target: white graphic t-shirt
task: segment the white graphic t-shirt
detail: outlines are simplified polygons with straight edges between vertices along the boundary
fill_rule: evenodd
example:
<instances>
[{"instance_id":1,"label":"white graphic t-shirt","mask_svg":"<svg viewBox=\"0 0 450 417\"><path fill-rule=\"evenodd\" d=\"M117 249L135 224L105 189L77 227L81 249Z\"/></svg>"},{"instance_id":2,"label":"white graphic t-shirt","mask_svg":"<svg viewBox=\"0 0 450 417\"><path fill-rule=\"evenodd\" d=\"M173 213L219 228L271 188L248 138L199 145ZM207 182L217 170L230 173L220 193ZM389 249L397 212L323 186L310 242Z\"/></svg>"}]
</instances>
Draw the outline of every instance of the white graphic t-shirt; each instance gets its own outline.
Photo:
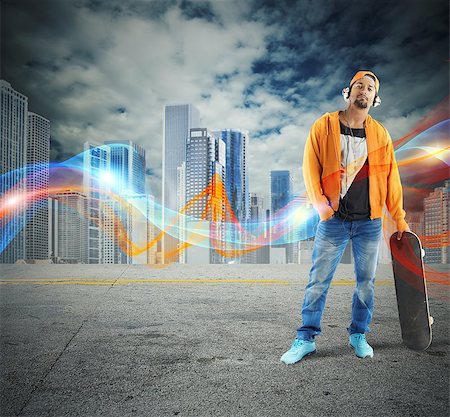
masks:
<instances>
[{"instance_id":1,"label":"white graphic t-shirt","mask_svg":"<svg viewBox=\"0 0 450 417\"><path fill-rule=\"evenodd\" d=\"M340 137L341 147L341 166L340 175L341 187L339 211L339 215L347 220L355 220L370 217L368 173L368 154L366 138L364 129L351 129L341 123L341 133Z\"/></svg>"}]
</instances>

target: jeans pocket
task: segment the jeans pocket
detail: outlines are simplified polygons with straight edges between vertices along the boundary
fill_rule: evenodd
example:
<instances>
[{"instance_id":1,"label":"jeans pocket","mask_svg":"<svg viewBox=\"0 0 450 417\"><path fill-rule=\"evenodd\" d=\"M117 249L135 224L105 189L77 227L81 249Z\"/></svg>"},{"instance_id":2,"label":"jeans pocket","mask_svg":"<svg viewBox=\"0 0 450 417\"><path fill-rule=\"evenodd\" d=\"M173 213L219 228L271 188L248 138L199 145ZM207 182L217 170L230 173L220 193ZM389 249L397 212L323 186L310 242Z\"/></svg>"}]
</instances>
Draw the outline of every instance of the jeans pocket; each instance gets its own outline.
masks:
<instances>
[{"instance_id":1,"label":"jeans pocket","mask_svg":"<svg viewBox=\"0 0 450 417\"><path fill-rule=\"evenodd\" d=\"M336 246L341 245L346 239L346 234L345 227L342 222L334 216L332 218L326 221L321 221L318 226L316 234L316 238L320 240L328 242Z\"/></svg>"}]
</instances>

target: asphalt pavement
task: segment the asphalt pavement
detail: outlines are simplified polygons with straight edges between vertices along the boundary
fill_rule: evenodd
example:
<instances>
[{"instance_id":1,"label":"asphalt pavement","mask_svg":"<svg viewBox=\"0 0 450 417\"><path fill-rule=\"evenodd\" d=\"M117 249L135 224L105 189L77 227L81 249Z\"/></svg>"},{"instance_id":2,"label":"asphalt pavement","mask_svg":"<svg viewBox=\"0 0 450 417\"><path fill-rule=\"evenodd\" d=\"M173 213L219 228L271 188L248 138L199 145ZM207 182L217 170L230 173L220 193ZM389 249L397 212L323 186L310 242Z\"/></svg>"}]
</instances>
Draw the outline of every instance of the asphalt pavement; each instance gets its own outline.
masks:
<instances>
[{"instance_id":1,"label":"asphalt pavement","mask_svg":"<svg viewBox=\"0 0 450 417\"><path fill-rule=\"evenodd\" d=\"M201 267L174 265L168 267L63 265L0 265L0 404L1 416L106 416L110 417L139 416L352 416L446 417L450 415L450 324L449 284L429 283L430 307L434 320L432 344L426 352L414 352L402 344L391 267L380 264L377 274L374 318L367 338L376 353L373 359L358 359L348 344L346 329L349 323L354 280L352 265L340 265L329 293L322 325L322 335L317 338L317 353L290 367L280 362L280 356L289 348L300 322L301 305L310 265L213 265Z\"/></svg>"}]
</instances>

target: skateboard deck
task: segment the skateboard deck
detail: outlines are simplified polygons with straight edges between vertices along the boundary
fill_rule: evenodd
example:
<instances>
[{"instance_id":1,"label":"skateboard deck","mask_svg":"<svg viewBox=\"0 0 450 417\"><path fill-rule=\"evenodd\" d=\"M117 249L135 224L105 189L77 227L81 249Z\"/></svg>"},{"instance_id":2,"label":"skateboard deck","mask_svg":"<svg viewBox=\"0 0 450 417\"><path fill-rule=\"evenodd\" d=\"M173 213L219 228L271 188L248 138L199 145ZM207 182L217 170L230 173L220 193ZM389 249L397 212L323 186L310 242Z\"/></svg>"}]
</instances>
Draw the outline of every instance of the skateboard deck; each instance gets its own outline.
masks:
<instances>
[{"instance_id":1,"label":"skateboard deck","mask_svg":"<svg viewBox=\"0 0 450 417\"><path fill-rule=\"evenodd\" d=\"M397 231L390 237L390 244L396 293L402 338L404 343L408 348L419 351L425 350L430 346L432 338L431 324L433 320L429 313L429 307L423 261L424 252L420 240L417 235L411 232L404 232L401 240L397 240Z\"/></svg>"}]
</instances>

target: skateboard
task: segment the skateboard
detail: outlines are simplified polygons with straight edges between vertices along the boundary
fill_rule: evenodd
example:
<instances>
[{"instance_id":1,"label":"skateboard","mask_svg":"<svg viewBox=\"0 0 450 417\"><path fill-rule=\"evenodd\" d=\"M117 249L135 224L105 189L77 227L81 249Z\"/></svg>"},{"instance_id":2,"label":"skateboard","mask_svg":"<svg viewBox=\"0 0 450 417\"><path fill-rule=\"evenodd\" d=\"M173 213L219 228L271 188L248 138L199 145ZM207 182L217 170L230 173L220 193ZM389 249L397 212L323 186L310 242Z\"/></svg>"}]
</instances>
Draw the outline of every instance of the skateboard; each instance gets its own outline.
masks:
<instances>
[{"instance_id":1,"label":"skateboard","mask_svg":"<svg viewBox=\"0 0 450 417\"><path fill-rule=\"evenodd\" d=\"M417 235L411 232L404 232L401 240L397 240L397 231L390 238L390 244L395 285L398 308L402 338L404 343L408 348L419 351L424 351L430 346L432 338L431 326L434 319L430 316L423 259L425 253L422 247L420 240Z\"/></svg>"}]
</instances>

